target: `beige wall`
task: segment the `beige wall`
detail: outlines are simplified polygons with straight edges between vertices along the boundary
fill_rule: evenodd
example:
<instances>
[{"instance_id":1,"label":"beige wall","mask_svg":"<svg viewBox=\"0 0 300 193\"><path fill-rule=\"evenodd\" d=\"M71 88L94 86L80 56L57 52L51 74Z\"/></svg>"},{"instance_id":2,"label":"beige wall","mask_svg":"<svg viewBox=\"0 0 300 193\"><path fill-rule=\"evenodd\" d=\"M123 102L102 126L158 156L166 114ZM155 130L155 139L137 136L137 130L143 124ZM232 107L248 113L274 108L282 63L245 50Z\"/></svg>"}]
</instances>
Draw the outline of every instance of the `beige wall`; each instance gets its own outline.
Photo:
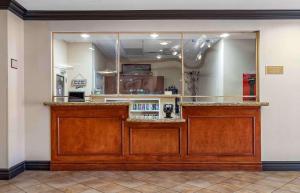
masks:
<instances>
[{"instance_id":1,"label":"beige wall","mask_svg":"<svg viewBox=\"0 0 300 193\"><path fill-rule=\"evenodd\" d=\"M24 21L9 11L0 11L0 53L0 80L1 84L0 93L0 140L0 168L8 168L25 160L25 139L24 98ZM18 65L18 69L11 68L11 59L17 60Z\"/></svg>"},{"instance_id":2,"label":"beige wall","mask_svg":"<svg viewBox=\"0 0 300 193\"><path fill-rule=\"evenodd\" d=\"M262 159L265 161L300 161L300 151L296 148L300 146L300 119L298 118L300 113L300 83L299 79L300 69L300 55L299 51L300 43L300 20L244 21L230 21L224 20L220 21L214 20L207 21L189 20L170 20L168 21L25 21L25 59L26 67L25 71L26 127L26 160L50 160L50 121L49 108L42 105L42 102L51 100L51 31L95 31L102 32L120 31L124 32L129 31L220 31L228 32L233 31L252 31L261 30L260 49L260 85L261 101L269 101L271 106L262 108ZM265 65L283 65L285 68L285 75L265 75L264 70Z\"/></svg>"},{"instance_id":3,"label":"beige wall","mask_svg":"<svg viewBox=\"0 0 300 193\"><path fill-rule=\"evenodd\" d=\"M8 155L9 167L13 166L25 160L25 134L24 103L24 56L24 21L11 12L8 12L8 39L7 37L8 45ZM14 69L10 67L10 59L16 59L18 64L18 69Z\"/></svg>"},{"instance_id":4,"label":"beige wall","mask_svg":"<svg viewBox=\"0 0 300 193\"><path fill-rule=\"evenodd\" d=\"M51 54L50 35L47 23L35 21L33 22L25 22L25 34L24 38L25 42L25 62L26 66L25 71L25 106L26 104L25 113L25 125L26 131L25 135L26 143L26 156L25 160L50 160L50 116L49 109L43 105L43 102L51 100Z\"/></svg>"},{"instance_id":5,"label":"beige wall","mask_svg":"<svg viewBox=\"0 0 300 193\"><path fill-rule=\"evenodd\" d=\"M0 10L0 64L0 116L0 168L7 168L8 166L8 148L7 135L8 137L7 130L7 85L8 80L7 67L8 69L7 62L7 57L8 59L7 52L7 19L7 11L3 10Z\"/></svg>"}]
</instances>

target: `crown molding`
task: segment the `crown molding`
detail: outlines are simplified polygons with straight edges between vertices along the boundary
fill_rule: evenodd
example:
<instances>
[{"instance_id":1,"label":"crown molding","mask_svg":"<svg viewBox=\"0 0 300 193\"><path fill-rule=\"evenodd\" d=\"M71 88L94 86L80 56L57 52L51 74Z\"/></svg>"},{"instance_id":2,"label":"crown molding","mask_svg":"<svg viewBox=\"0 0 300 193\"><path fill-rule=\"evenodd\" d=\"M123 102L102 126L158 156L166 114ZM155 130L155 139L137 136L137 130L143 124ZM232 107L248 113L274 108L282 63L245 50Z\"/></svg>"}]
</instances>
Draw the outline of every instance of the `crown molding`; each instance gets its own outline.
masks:
<instances>
[{"instance_id":1,"label":"crown molding","mask_svg":"<svg viewBox=\"0 0 300 193\"><path fill-rule=\"evenodd\" d=\"M125 10L119 11L116 10L112 11L28 11L25 17L26 20L161 20L184 19L198 19L202 20L206 19L211 20L249 20L272 19L300 19L300 10Z\"/></svg>"},{"instance_id":2,"label":"crown molding","mask_svg":"<svg viewBox=\"0 0 300 193\"><path fill-rule=\"evenodd\" d=\"M10 0L1 0L0 3L0 9L8 9L8 8L10 4Z\"/></svg>"},{"instance_id":3,"label":"crown molding","mask_svg":"<svg viewBox=\"0 0 300 193\"><path fill-rule=\"evenodd\" d=\"M41 10L43 11L35 10L26 10L24 7L14 0L1 0L0 9L7 9L14 13L21 18L25 20L168 20L179 19L220 20L257 20L292 19L300 19L300 10L122 10L88 11L57 11Z\"/></svg>"},{"instance_id":4,"label":"crown molding","mask_svg":"<svg viewBox=\"0 0 300 193\"><path fill-rule=\"evenodd\" d=\"M1 0L0 5L0 10L9 10L13 13L19 17L23 19L25 19L27 12L27 10L20 4L14 0Z\"/></svg>"},{"instance_id":5,"label":"crown molding","mask_svg":"<svg viewBox=\"0 0 300 193\"><path fill-rule=\"evenodd\" d=\"M22 5L17 2L13 0L12 2L11 0L8 10L9 10L15 14L16 15L23 19L25 19L27 12L27 11Z\"/></svg>"}]
</instances>

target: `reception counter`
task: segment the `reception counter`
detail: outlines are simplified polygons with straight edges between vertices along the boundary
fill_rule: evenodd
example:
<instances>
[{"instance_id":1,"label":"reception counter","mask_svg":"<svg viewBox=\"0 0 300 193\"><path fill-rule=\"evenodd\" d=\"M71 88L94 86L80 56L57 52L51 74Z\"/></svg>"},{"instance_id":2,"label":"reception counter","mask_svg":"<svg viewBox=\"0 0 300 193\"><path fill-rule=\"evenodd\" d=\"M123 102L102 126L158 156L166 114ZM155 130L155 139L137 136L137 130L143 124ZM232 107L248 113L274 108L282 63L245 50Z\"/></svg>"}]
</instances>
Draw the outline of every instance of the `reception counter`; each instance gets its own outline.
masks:
<instances>
[{"instance_id":1,"label":"reception counter","mask_svg":"<svg viewBox=\"0 0 300 193\"><path fill-rule=\"evenodd\" d=\"M181 103L182 109L182 118L170 119L146 120L134 119L129 117L129 103L59 103L52 102L44 104L51 107L51 170L58 170L257 170L261 170L261 144L260 109L269 103L248 102L242 103Z\"/></svg>"}]
</instances>

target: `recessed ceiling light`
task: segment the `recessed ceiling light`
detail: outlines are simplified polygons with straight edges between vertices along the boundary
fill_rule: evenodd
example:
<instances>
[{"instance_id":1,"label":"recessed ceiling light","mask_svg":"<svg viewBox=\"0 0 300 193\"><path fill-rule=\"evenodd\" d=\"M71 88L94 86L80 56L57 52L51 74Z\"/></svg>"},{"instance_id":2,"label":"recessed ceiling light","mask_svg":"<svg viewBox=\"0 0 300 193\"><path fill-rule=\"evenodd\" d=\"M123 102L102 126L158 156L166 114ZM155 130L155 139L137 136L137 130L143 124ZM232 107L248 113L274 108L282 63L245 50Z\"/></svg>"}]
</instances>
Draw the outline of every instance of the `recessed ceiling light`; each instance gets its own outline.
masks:
<instances>
[{"instance_id":1,"label":"recessed ceiling light","mask_svg":"<svg viewBox=\"0 0 300 193\"><path fill-rule=\"evenodd\" d=\"M219 36L222 38L226 38L230 36L230 34L228 33L224 33Z\"/></svg>"},{"instance_id":2,"label":"recessed ceiling light","mask_svg":"<svg viewBox=\"0 0 300 193\"><path fill-rule=\"evenodd\" d=\"M200 53L197 57L198 60L201 60L202 59L202 55Z\"/></svg>"},{"instance_id":3,"label":"recessed ceiling light","mask_svg":"<svg viewBox=\"0 0 300 193\"><path fill-rule=\"evenodd\" d=\"M83 33L85 34L81 34L81 37L85 39L89 38L91 36L89 34Z\"/></svg>"},{"instance_id":4,"label":"recessed ceiling light","mask_svg":"<svg viewBox=\"0 0 300 193\"><path fill-rule=\"evenodd\" d=\"M161 55L157 55L156 57L157 59L161 59L163 57Z\"/></svg>"},{"instance_id":5,"label":"recessed ceiling light","mask_svg":"<svg viewBox=\"0 0 300 193\"><path fill-rule=\"evenodd\" d=\"M155 38L159 37L159 34L155 33L150 34L151 37L155 39Z\"/></svg>"},{"instance_id":6,"label":"recessed ceiling light","mask_svg":"<svg viewBox=\"0 0 300 193\"><path fill-rule=\"evenodd\" d=\"M162 48L161 50L158 51L163 52Z\"/></svg>"},{"instance_id":7,"label":"recessed ceiling light","mask_svg":"<svg viewBox=\"0 0 300 193\"><path fill-rule=\"evenodd\" d=\"M169 42L164 41L162 42L159 43L164 46L169 44Z\"/></svg>"},{"instance_id":8,"label":"recessed ceiling light","mask_svg":"<svg viewBox=\"0 0 300 193\"><path fill-rule=\"evenodd\" d=\"M177 51L173 51L172 54L174 56L175 56L179 53Z\"/></svg>"}]
</instances>

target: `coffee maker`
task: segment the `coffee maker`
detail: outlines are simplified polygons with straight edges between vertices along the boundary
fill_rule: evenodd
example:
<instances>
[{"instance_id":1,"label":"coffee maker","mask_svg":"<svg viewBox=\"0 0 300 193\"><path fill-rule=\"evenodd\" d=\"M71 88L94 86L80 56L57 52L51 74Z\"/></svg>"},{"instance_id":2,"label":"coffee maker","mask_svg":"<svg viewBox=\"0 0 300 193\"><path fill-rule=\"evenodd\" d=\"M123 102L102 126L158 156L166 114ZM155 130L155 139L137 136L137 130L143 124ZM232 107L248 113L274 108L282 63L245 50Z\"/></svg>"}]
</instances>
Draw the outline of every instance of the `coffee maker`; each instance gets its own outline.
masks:
<instances>
[{"instance_id":1,"label":"coffee maker","mask_svg":"<svg viewBox=\"0 0 300 193\"><path fill-rule=\"evenodd\" d=\"M166 115L165 118L172 118L171 114L172 114L174 106L173 104L164 104L164 106L163 110Z\"/></svg>"}]
</instances>

